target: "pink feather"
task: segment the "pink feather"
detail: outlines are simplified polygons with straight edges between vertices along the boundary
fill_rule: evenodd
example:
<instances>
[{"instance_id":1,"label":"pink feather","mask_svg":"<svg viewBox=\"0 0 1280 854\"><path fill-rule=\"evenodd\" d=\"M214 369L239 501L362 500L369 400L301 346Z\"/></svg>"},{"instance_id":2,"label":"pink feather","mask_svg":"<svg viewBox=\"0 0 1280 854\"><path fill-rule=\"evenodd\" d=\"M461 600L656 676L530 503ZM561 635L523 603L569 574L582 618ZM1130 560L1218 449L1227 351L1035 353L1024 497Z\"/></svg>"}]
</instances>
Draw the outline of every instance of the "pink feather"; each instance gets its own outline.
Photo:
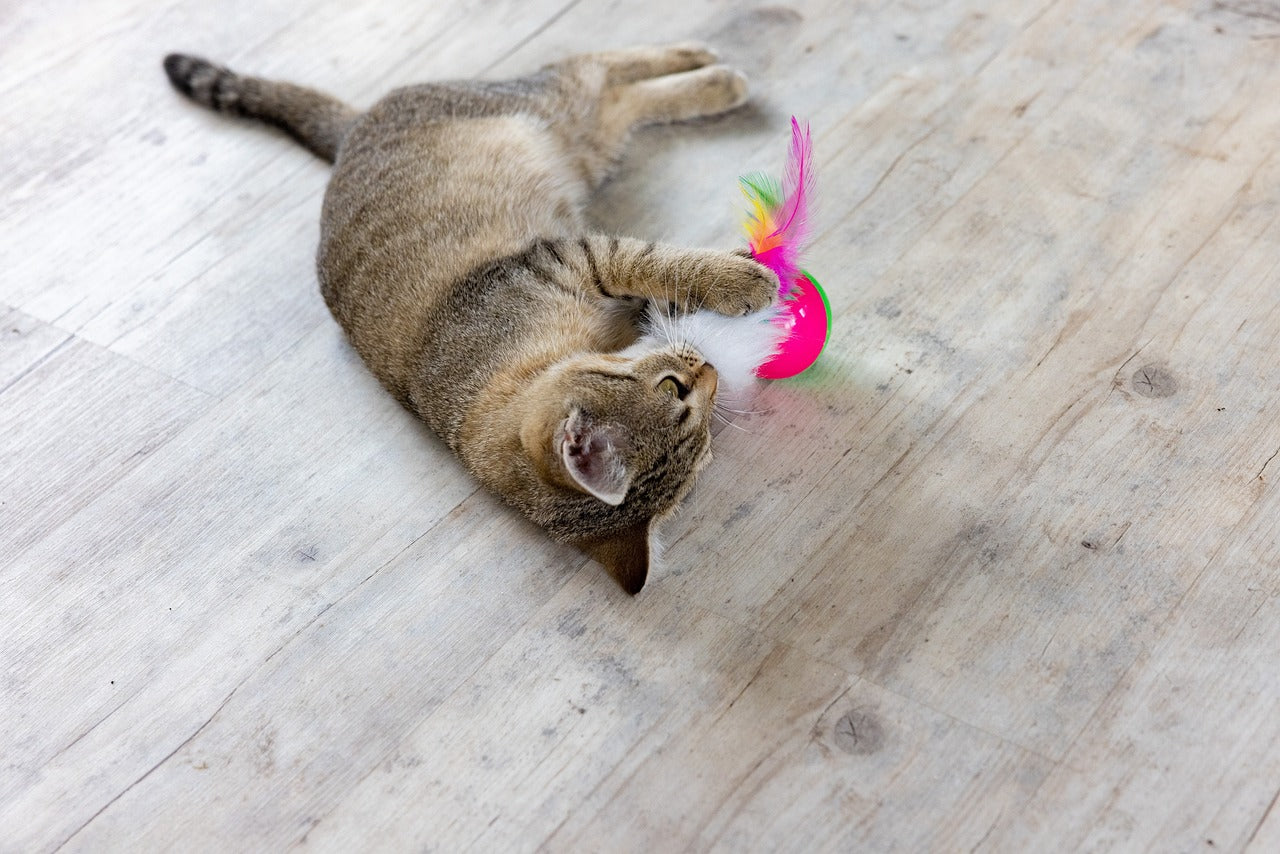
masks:
<instances>
[{"instance_id":1,"label":"pink feather","mask_svg":"<svg viewBox=\"0 0 1280 854\"><path fill-rule=\"evenodd\" d=\"M753 197L759 213L766 202L775 202L754 217L749 227L749 243L753 258L778 274L783 295L790 291L791 284L800 273L799 257L809 238L809 209L813 188L812 148L811 135L807 123L802 129L797 119L792 117L792 138L780 202L763 196Z\"/></svg>"}]
</instances>

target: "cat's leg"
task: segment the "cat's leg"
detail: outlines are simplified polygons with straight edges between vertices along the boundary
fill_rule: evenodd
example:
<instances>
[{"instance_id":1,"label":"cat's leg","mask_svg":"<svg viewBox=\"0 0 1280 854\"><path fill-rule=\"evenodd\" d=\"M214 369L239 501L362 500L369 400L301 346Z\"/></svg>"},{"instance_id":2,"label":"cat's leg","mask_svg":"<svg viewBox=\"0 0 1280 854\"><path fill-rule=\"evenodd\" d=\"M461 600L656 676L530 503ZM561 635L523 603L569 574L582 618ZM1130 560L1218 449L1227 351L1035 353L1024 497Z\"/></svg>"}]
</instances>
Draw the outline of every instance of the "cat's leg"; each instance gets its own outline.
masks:
<instances>
[{"instance_id":1,"label":"cat's leg","mask_svg":"<svg viewBox=\"0 0 1280 854\"><path fill-rule=\"evenodd\" d=\"M583 55L569 59L567 63L582 63L598 65L604 69L604 86L615 86L675 73L693 70L714 64L718 61L718 54L709 46L699 41L657 46L640 46Z\"/></svg>"},{"instance_id":2,"label":"cat's leg","mask_svg":"<svg viewBox=\"0 0 1280 854\"><path fill-rule=\"evenodd\" d=\"M710 65L704 67L607 87L594 94L591 86L578 77L563 82L554 120L580 164L591 188L597 187L606 178L621 155L632 130L637 125L684 120L722 113L740 105L747 100L747 80L741 72L723 65ZM595 107L589 110L579 107L584 98Z\"/></svg>"},{"instance_id":3,"label":"cat's leg","mask_svg":"<svg viewBox=\"0 0 1280 854\"><path fill-rule=\"evenodd\" d=\"M738 316L761 310L774 302L778 292L778 280L775 274L742 253L703 249L689 249L628 238L591 235L572 241L559 242L558 253L567 266L571 265L584 283L606 297L620 299L637 298L674 305L684 312L704 308L730 316Z\"/></svg>"},{"instance_id":4,"label":"cat's leg","mask_svg":"<svg viewBox=\"0 0 1280 854\"><path fill-rule=\"evenodd\" d=\"M743 104L747 98L747 79L740 71L723 65L712 65L693 70L639 81L615 87L606 94L600 115L601 133L622 139L632 127L644 124L678 121L719 114Z\"/></svg>"}]
</instances>

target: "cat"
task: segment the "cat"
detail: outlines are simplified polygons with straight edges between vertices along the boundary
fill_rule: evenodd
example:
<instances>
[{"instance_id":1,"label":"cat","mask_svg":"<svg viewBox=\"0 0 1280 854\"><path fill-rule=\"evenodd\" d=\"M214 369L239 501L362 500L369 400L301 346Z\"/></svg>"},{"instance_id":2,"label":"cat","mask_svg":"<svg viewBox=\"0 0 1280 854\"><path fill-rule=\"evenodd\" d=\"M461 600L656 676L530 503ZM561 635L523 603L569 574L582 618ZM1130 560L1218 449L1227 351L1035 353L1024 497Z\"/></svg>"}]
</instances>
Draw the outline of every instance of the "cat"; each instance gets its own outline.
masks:
<instances>
[{"instance_id":1,"label":"cat","mask_svg":"<svg viewBox=\"0 0 1280 854\"><path fill-rule=\"evenodd\" d=\"M429 83L393 90L364 113L313 89L245 76L191 55L169 54L162 65L175 88L207 108L272 124L334 166L323 201L317 269L325 303L369 369L397 400L431 426L477 480L560 541L574 544L605 566L630 595L643 588L654 556L653 528L680 504L710 457L710 422L721 376L692 325L680 326L678 318L764 316L777 304L778 278L743 252L682 248L592 232L583 213L590 195L611 173L634 127L724 113L746 102L746 79L703 44L687 43L576 55L515 80Z\"/></svg>"}]
</instances>

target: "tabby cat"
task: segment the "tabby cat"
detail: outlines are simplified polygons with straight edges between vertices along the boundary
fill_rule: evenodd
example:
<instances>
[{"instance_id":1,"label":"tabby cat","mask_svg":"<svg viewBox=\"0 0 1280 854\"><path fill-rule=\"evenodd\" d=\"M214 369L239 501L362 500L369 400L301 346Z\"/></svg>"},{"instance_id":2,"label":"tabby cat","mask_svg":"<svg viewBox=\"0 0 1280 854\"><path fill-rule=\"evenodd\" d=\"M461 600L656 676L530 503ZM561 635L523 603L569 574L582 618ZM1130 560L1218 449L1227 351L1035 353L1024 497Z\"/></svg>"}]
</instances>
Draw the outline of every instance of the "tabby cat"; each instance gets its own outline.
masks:
<instances>
[{"instance_id":1,"label":"tabby cat","mask_svg":"<svg viewBox=\"0 0 1280 854\"><path fill-rule=\"evenodd\" d=\"M680 335L658 335L644 319L677 316L701 309L733 317L770 309L778 289L776 276L741 253L681 248L595 233L585 224L584 205L617 161L633 126L723 113L745 102L746 79L700 43L576 55L518 80L422 84L396 90L362 113L328 95L296 85L247 77L193 56L169 55L163 65L174 87L203 106L275 125L334 166L323 203L318 273L324 300L369 368L394 396L438 433L479 481L560 540L575 544L606 566L630 594L640 591L650 570L653 525L676 508L709 458L710 422L719 374L700 349Z\"/></svg>"}]
</instances>

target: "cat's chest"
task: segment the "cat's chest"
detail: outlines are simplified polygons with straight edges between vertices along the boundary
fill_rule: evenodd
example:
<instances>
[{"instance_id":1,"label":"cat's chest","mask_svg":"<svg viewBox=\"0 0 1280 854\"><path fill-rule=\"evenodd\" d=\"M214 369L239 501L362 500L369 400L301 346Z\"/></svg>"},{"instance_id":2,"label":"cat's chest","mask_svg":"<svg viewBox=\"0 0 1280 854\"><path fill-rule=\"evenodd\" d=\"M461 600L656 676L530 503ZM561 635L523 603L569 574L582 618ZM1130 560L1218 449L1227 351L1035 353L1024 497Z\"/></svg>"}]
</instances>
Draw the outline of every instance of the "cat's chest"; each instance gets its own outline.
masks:
<instances>
[{"instance_id":1,"label":"cat's chest","mask_svg":"<svg viewBox=\"0 0 1280 854\"><path fill-rule=\"evenodd\" d=\"M639 337L637 323L644 309L644 301L627 301L576 297L571 295L557 295L547 307L547 312L542 322L531 327L531 331L549 348L567 353L584 351L615 352L631 346Z\"/></svg>"}]
</instances>

